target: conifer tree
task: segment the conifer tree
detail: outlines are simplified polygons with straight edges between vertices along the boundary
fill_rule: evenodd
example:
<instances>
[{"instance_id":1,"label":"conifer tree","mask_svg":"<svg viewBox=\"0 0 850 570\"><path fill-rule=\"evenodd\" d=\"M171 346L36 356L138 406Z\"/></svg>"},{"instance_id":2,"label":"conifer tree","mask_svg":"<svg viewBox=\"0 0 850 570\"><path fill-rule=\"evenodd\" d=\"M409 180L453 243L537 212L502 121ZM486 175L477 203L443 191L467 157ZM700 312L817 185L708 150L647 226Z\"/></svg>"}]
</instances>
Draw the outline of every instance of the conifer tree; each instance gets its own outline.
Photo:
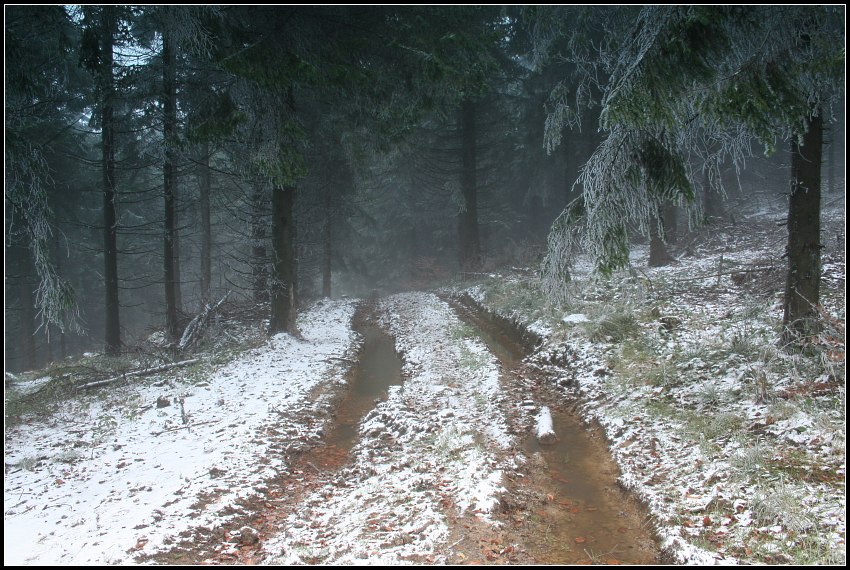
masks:
<instances>
[{"instance_id":1,"label":"conifer tree","mask_svg":"<svg viewBox=\"0 0 850 570\"><path fill-rule=\"evenodd\" d=\"M698 208L693 187L705 169L714 188L720 188L720 167L726 160L740 165L755 139L771 154L779 137L793 140L791 199L789 214L789 268L785 299L785 325L799 333L811 333L818 301L819 249L820 138L823 120L830 120L843 89L844 41L844 7L819 6L647 6L582 9L539 9L532 13L537 49L545 53L557 38L569 37L569 49L562 55L574 63L578 87L571 93L566 79L552 92L545 144L552 149L560 142L562 128L578 123L581 108L598 103L601 108L600 127L608 136L583 169L579 180L584 189L582 198L566 209L554 226L544 270L548 289L553 296L563 295L563 280L578 244L588 250L600 271L607 272L628 264L628 226L635 225L647 236L653 223L659 228L663 204L671 202ZM591 30L604 30L602 38L591 42ZM694 164L688 157L701 152L703 160ZM599 91L598 102L591 94Z\"/></svg>"}]
</instances>

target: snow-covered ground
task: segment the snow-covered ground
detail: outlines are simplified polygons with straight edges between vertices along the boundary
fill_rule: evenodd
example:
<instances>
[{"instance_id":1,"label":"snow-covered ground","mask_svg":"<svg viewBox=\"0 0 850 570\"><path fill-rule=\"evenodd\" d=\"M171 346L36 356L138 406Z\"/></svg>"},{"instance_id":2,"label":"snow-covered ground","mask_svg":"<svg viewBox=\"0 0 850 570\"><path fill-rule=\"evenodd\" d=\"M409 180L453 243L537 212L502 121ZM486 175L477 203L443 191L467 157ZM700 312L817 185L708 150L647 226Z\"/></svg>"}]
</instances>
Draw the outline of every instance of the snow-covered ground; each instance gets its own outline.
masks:
<instances>
[{"instance_id":1,"label":"snow-covered ground","mask_svg":"<svg viewBox=\"0 0 850 570\"><path fill-rule=\"evenodd\" d=\"M286 466L278 445L294 446L319 437L317 422L289 422L274 439L268 429L279 428L279 417L320 418L327 403L310 397L317 386L344 382L343 372L331 357L352 356L356 339L349 325L355 307L351 301L316 306L299 320L303 341L280 333L258 349L249 351L200 382L190 384L177 373L123 387L102 388L94 395L65 403L58 414L33 418L5 430L4 531L4 563L50 565L132 563L135 554L162 548L190 527L220 524L228 519L227 509Z\"/></svg>"},{"instance_id":2,"label":"snow-covered ground","mask_svg":"<svg viewBox=\"0 0 850 570\"><path fill-rule=\"evenodd\" d=\"M99 564L178 560L154 557L192 544L198 528L208 531L187 561L355 564L479 562L475 532L495 545L499 531L513 540L500 509L508 476L513 480L514 501L523 501L521 470L527 459L518 440L552 419L523 412L525 389L545 380L588 421L602 427L624 484L645 502L666 551L681 563L841 563L845 556L845 444L843 336L839 352L816 350L817 359L776 345L778 312L775 271L767 268L783 247L775 221L783 212L768 208L733 228L722 228L681 248L678 265L597 280L588 276L586 263L578 267L570 306L549 306L530 272L495 275L464 291L482 305L515 320L545 340L526 365L542 374L525 377L506 392L496 357L445 301L430 293L403 293L374 302L373 315L392 336L403 361L404 384L391 387L362 421L348 462L336 472L299 464L325 437L361 341L352 328L356 301L320 302L299 316L300 339L281 333L221 366L180 369L80 393L49 414L31 415L5 428L4 557L5 564ZM844 327L844 254L833 247L824 254L824 310ZM498 544L488 561L533 561L512 543ZM45 379L7 384L7 398L45 387ZM528 492L529 513L553 498ZM281 496L285 477L298 487L293 497ZM833 223L843 214L843 202L824 216ZM635 248L635 266L645 265L646 248ZM247 519L264 522L262 528L240 532Z\"/></svg>"},{"instance_id":3,"label":"snow-covered ground","mask_svg":"<svg viewBox=\"0 0 850 570\"><path fill-rule=\"evenodd\" d=\"M58 414L31 418L6 429L5 532L5 564L96 564L137 562L176 546L196 528L228 528L215 550L218 555L236 554L243 544L238 528L228 527L252 496L271 502L266 482L293 473L292 452L314 447L327 431L334 396L348 379L341 363L351 362L359 341L350 326L355 302L319 303L298 320L303 340L280 334L205 377L189 379L174 371L121 386L106 387L63 404ZM391 388L359 425L359 441L351 452L352 460L296 505L289 516L273 529L263 529L261 549L252 556L280 563L352 563L447 562L454 531L447 516L467 516L485 526L496 526L490 515L502 492L502 471L512 454L504 453L513 442L500 409L501 395L497 360L461 322L448 305L432 294L410 293L383 299L375 310L382 325L398 339L396 349L403 357L405 383Z\"/></svg>"},{"instance_id":4,"label":"snow-covered ground","mask_svg":"<svg viewBox=\"0 0 850 570\"><path fill-rule=\"evenodd\" d=\"M645 502L654 518L665 549L680 563L842 563L846 555L846 448L844 332L844 242L826 244L822 293L823 310L841 338L826 334L809 352L778 344L781 311L783 229L774 222L783 216L782 204L751 213L739 211L739 226L727 226L696 236L674 266L646 269L647 247L634 247L631 259L640 272L625 272L608 280L591 277L586 259L576 265L571 301L565 306L551 306L540 295L536 278L525 274L497 275L464 291L480 304L540 334L546 342L532 359L560 385L568 385L563 397L577 400L584 421L601 424L621 472L621 482ZM824 241L845 232L843 199L824 209Z\"/></svg>"},{"instance_id":5,"label":"snow-covered ground","mask_svg":"<svg viewBox=\"0 0 850 570\"><path fill-rule=\"evenodd\" d=\"M277 563L391 564L401 561L446 563L447 542L450 532L445 513L449 506L486 517L497 502L501 486L500 463L489 450L507 448L511 441L498 405L501 399L497 362L477 338L457 339L461 324L449 307L432 294L408 293L383 299L378 309L382 322L397 340L396 349L403 355L405 384L391 387L387 399L379 403L360 425L361 439L353 451L354 463L305 501L307 508L291 514L279 536L266 542L263 550Z\"/></svg>"}]
</instances>

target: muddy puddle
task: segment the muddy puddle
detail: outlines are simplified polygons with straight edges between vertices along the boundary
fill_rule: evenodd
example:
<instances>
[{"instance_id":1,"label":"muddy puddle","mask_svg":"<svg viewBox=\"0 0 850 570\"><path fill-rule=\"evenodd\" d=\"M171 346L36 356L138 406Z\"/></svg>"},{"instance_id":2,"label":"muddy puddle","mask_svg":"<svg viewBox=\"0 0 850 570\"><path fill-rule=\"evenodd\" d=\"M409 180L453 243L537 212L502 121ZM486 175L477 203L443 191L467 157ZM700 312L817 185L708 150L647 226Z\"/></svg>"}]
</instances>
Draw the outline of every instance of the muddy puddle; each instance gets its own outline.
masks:
<instances>
[{"instance_id":1,"label":"muddy puddle","mask_svg":"<svg viewBox=\"0 0 850 570\"><path fill-rule=\"evenodd\" d=\"M402 384L402 362L395 351L393 339L383 329L371 323L368 317L361 315L356 321L355 329L363 336L363 344L359 352L357 364L352 370L348 388L337 407L332 424L327 428L322 444L310 450L301 461L325 472L336 470L350 459L349 453L359 438L359 425L365 416L375 407L378 402L386 398L389 386Z\"/></svg>"},{"instance_id":2,"label":"muddy puddle","mask_svg":"<svg viewBox=\"0 0 850 570\"><path fill-rule=\"evenodd\" d=\"M335 425L328 434L327 443L348 452L356 442L358 435L358 425L365 416L380 400L385 398L389 387L402 384L402 362L395 351L393 339L376 325L366 325L358 331L364 336L364 343L360 354L359 363L346 396L337 411Z\"/></svg>"},{"instance_id":3,"label":"muddy puddle","mask_svg":"<svg viewBox=\"0 0 850 570\"><path fill-rule=\"evenodd\" d=\"M530 459L528 473L524 484L530 484L542 499L536 505L530 504L525 517L507 516L514 521L514 532L521 536L526 550L538 564L659 564L661 556L644 508L617 484L619 470L609 454L604 438L599 430L588 430L568 408L564 397L555 391L541 389L534 394L535 416L544 405L550 408L557 442L545 445L538 442L533 425L528 427L522 449ZM484 342L500 361L505 389L510 389L518 375L530 376L520 360L530 351L521 340L508 333L469 303L452 303L460 317L476 328Z\"/></svg>"}]
</instances>

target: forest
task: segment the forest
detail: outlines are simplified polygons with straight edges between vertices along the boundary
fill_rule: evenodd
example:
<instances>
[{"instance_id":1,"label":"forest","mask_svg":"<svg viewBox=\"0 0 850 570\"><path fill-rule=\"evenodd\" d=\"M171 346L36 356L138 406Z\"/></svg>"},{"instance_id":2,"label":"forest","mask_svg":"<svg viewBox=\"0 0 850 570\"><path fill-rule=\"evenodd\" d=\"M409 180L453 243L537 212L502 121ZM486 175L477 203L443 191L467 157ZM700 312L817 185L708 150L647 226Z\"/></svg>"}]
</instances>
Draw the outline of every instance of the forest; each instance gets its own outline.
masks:
<instances>
[{"instance_id":1,"label":"forest","mask_svg":"<svg viewBox=\"0 0 850 570\"><path fill-rule=\"evenodd\" d=\"M844 207L845 10L844 6L478 6L6 5L5 10L5 366L6 472L45 480L6 484L6 530L22 521L13 539L38 525L22 497L41 485L67 498L88 454L126 474L129 494L155 494L157 476L131 472L130 448L152 438L216 461L180 466L178 508L227 514L228 523L172 521L167 496L149 499L150 535L105 535L109 523L79 513L79 531L108 537L91 544L69 531L58 554L6 553L6 563L237 562L308 563L619 563L842 563L844 546ZM377 353L396 379L349 407L349 396ZM567 474L546 444L547 430L573 456L598 457L588 475ZM229 433L235 442L264 441L262 467L218 454ZM602 470L613 477L602 492L560 486ZM263 496L222 499L225 471ZM626 520L654 519L652 535L642 536L645 524L602 522L603 501ZM512 454L528 429L537 435L517 460ZM356 502L373 492L387 500L375 506ZM409 514L395 494L417 495ZM308 497L322 483L328 503ZM214 486L195 488L197 470ZM595 444L568 438L588 430ZM298 498L271 510L279 494ZM66 451L27 447L40 440ZM199 389L210 403L191 407ZM561 473L540 483L533 473ZM652 476L669 473L669 489ZM604 542L605 533L634 543ZM126 430L144 423L145 437Z\"/></svg>"}]
</instances>

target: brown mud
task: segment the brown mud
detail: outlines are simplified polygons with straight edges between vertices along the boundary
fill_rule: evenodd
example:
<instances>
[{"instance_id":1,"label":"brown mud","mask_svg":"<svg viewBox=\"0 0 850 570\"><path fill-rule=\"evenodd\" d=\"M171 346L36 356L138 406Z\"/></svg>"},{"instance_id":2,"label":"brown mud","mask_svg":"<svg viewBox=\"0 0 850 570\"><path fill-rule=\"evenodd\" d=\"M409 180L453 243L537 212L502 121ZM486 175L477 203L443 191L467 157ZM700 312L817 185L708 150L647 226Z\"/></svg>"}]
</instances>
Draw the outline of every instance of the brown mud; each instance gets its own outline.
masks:
<instances>
[{"instance_id":1,"label":"brown mud","mask_svg":"<svg viewBox=\"0 0 850 570\"><path fill-rule=\"evenodd\" d=\"M452 505L444 505L452 536L446 558L450 564L656 564L661 560L644 508L617 485L618 469L611 459L600 431L586 428L569 409L562 392L555 391L538 372L522 363L541 340L508 320L483 311L470 300L447 299L463 320L474 327L501 364L503 388L523 402L534 401L535 410L520 406L506 410L512 429L522 443L521 451L529 460L514 471L505 473L506 494L495 517L505 523L498 529L472 513L461 513ZM140 546L137 561L145 563L176 564L251 564L263 562L262 543L281 531L290 515L298 511L306 496L339 479L339 473L351 460L350 450L357 442L360 422L386 394L387 387L402 383L402 361L395 352L393 339L376 325L372 303L364 302L356 312L351 325L363 338L356 362L349 360L344 389L320 387L310 397L331 404L332 411L327 417L314 419L321 424L322 439L291 447L286 472L268 481L231 510L232 519L214 528L196 528L180 537L168 551L147 555ZM534 413L542 406L549 406L559 441L553 446L539 446L533 434ZM195 506L199 509L217 499L211 495ZM433 563L426 557L413 563Z\"/></svg>"},{"instance_id":2,"label":"brown mud","mask_svg":"<svg viewBox=\"0 0 850 570\"><path fill-rule=\"evenodd\" d=\"M468 296L447 299L461 319L478 330L481 338L498 359L501 366L501 382L505 391L514 394L519 404L506 412L517 433L524 434L522 451L530 460L513 478L508 477L509 494L503 501L503 519L535 563L545 564L657 564L663 561L646 508L618 485L619 469L611 457L600 429L584 426L572 408L570 398L542 373L522 362L541 343L539 338L524 331L518 325L484 310ZM543 445L537 441L535 427L537 415L544 406L550 409L558 442Z\"/></svg>"}]
</instances>

